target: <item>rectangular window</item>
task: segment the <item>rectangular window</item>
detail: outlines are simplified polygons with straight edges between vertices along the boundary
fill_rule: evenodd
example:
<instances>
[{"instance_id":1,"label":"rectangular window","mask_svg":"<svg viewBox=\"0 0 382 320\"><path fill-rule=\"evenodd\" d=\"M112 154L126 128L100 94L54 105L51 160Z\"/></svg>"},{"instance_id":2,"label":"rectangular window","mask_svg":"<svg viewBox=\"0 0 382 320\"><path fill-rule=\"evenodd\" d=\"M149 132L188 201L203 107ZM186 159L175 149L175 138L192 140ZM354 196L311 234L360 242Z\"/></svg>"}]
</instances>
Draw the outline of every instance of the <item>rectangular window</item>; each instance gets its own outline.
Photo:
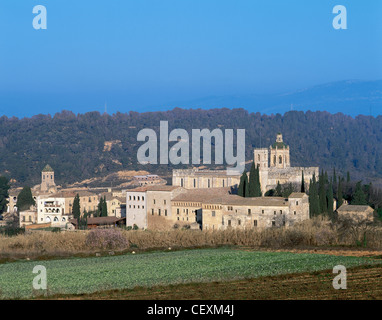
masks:
<instances>
[{"instance_id":1,"label":"rectangular window","mask_svg":"<svg viewBox=\"0 0 382 320\"><path fill-rule=\"evenodd\" d=\"M296 215L296 211L294 211L294 215Z\"/></svg>"},{"instance_id":2,"label":"rectangular window","mask_svg":"<svg viewBox=\"0 0 382 320\"><path fill-rule=\"evenodd\" d=\"M238 223L239 227L241 224L241 220L239 218Z\"/></svg>"},{"instance_id":3,"label":"rectangular window","mask_svg":"<svg viewBox=\"0 0 382 320\"><path fill-rule=\"evenodd\" d=\"M251 213L251 209L248 209L248 215L252 214Z\"/></svg>"},{"instance_id":4,"label":"rectangular window","mask_svg":"<svg viewBox=\"0 0 382 320\"><path fill-rule=\"evenodd\" d=\"M179 209L178 207L177 209L177 215L179 215L180 214Z\"/></svg>"},{"instance_id":5,"label":"rectangular window","mask_svg":"<svg viewBox=\"0 0 382 320\"><path fill-rule=\"evenodd\" d=\"M154 209L152 209L152 215L154 215Z\"/></svg>"},{"instance_id":6,"label":"rectangular window","mask_svg":"<svg viewBox=\"0 0 382 320\"><path fill-rule=\"evenodd\" d=\"M164 200L164 205L166 205L166 200Z\"/></svg>"},{"instance_id":7,"label":"rectangular window","mask_svg":"<svg viewBox=\"0 0 382 320\"><path fill-rule=\"evenodd\" d=\"M212 217L215 217L216 214L215 211L212 211Z\"/></svg>"},{"instance_id":8,"label":"rectangular window","mask_svg":"<svg viewBox=\"0 0 382 320\"><path fill-rule=\"evenodd\" d=\"M165 216L167 216L167 209L165 209Z\"/></svg>"},{"instance_id":9,"label":"rectangular window","mask_svg":"<svg viewBox=\"0 0 382 320\"><path fill-rule=\"evenodd\" d=\"M257 227L257 220L254 220L254 227Z\"/></svg>"},{"instance_id":10,"label":"rectangular window","mask_svg":"<svg viewBox=\"0 0 382 320\"><path fill-rule=\"evenodd\" d=\"M160 217L161 213L161 209L158 209L158 214Z\"/></svg>"},{"instance_id":11,"label":"rectangular window","mask_svg":"<svg viewBox=\"0 0 382 320\"><path fill-rule=\"evenodd\" d=\"M273 222L272 220L272 227L274 227L276 225L274 220Z\"/></svg>"},{"instance_id":12,"label":"rectangular window","mask_svg":"<svg viewBox=\"0 0 382 320\"><path fill-rule=\"evenodd\" d=\"M228 220L228 226L231 227L231 220Z\"/></svg>"}]
</instances>

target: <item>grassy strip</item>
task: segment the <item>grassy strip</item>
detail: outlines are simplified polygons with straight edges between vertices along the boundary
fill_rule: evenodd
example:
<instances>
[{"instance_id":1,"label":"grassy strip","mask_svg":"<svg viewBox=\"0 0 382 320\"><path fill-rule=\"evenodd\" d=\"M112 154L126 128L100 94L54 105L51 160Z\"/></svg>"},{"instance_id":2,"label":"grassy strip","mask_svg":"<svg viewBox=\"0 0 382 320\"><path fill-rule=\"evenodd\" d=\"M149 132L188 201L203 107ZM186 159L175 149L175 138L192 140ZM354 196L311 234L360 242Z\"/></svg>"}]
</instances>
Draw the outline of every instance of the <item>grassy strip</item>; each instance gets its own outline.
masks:
<instances>
[{"instance_id":1,"label":"grassy strip","mask_svg":"<svg viewBox=\"0 0 382 320\"><path fill-rule=\"evenodd\" d=\"M142 300L367 300L382 299L382 264L372 266L364 266L347 269L348 278L346 290L335 290L332 285L334 275L331 270L309 273L291 274L221 282L197 283L148 287L137 287L132 289L112 290L80 295L55 295L49 299L62 300Z\"/></svg>"},{"instance_id":2,"label":"grassy strip","mask_svg":"<svg viewBox=\"0 0 382 320\"><path fill-rule=\"evenodd\" d=\"M287 252L259 252L222 248L220 249L209 249L189 250L173 252L161 252L145 253L137 255L132 254L106 257L80 258L53 260L37 262L33 261L6 263L0 266L0 289L2 298L29 298L40 293L32 291L32 279L37 275L32 273L33 268L38 264L45 266L47 271L48 295L61 294L80 294L108 290L133 288L138 286L149 287L160 285L182 284L196 282L226 281L303 272L310 272L331 269L338 264L348 267L377 263L378 261L366 258L337 256L316 254L299 254Z\"/></svg>"}]
</instances>

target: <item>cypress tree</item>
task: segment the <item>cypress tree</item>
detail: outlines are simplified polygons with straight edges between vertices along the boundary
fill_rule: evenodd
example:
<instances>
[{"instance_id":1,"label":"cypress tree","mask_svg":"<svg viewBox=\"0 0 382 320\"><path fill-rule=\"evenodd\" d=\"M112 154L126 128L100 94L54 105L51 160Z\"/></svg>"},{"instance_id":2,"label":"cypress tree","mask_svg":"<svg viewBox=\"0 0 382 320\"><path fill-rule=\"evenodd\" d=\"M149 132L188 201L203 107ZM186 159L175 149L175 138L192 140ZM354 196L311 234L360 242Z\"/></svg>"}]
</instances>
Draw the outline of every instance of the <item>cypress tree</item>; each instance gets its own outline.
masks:
<instances>
[{"instance_id":1,"label":"cypress tree","mask_svg":"<svg viewBox=\"0 0 382 320\"><path fill-rule=\"evenodd\" d=\"M337 185L337 180L336 171L334 167L333 172L333 184L336 185Z\"/></svg>"},{"instance_id":2,"label":"cypress tree","mask_svg":"<svg viewBox=\"0 0 382 320\"><path fill-rule=\"evenodd\" d=\"M107 217L108 216L107 207L106 197L105 195L103 200L102 207L102 215L103 217Z\"/></svg>"},{"instance_id":3,"label":"cypress tree","mask_svg":"<svg viewBox=\"0 0 382 320\"><path fill-rule=\"evenodd\" d=\"M27 186L25 186L19 194L17 198L17 201L16 206L20 212L21 211L27 210L33 205L35 205L35 202L32 195L31 188Z\"/></svg>"},{"instance_id":4,"label":"cypress tree","mask_svg":"<svg viewBox=\"0 0 382 320\"><path fill-rule=\"evenodd\" d=\"M293 192L293 187L292 183L289 183L288 186L285 187L283 191L282 195L284 198L288 198Z\"/></svg>"},{"instance_id":5,"label":"cypress tree","mask_svg":"<svg viewBox=\"0 0 382 320\"><path fill-rule=\"evenodd\" d=\"M282 195L282 189L280 184L278 180L278 182L275 190L275 196L277 197L281 197Z\"/></svg>"},{"instance_id":6,"label":"cypress tree","mask_svg":"<svg viewBox=\"0 0 382 320\"><path fill-rule=\"evenodd\" d=\"M318 196L317 185L315 175L313 175L313 179L310 180L309 195L309 199L310 217L312 217L316 216L320 213L319 200Z\"/></svg>"},{"instance_id":7,"label":"cypress tree","mask_svg":"<svg viewBox=\"0 0 382 320\"><path fill-rule=\"evenodd\" d=\"M325 177L323 174L320 178L319 183L319 203L320 213L327 213L327 201L326 196L325 181Z\"/></svg>"},{"instance_id":8,"label":"cypress tree","mask_svg":"<svg viewBox=\"0 0 382 320\"><path fill-rule=\"evenodd\" d=\"M337 208L338 208L343 204L343 200L342 183L342 179L339 179L337 195Z\"/></svg>"},{"instance_id":9,"label":"cypress tree","mask_svg":"<svg viewBox=\"0 0 382 320\"><path fill-rule=\"evenodd\" d=\"M302 170L302 174L301 189L301 193L305 193L305 184L304 177L304 173Z\"/></svg>"},{"instance_id":10,"label":"cypress tree","mask_svg":"<svg viewBox=\"0 0 382 320\"><path fill-rule=\"evenodd\" d=\"M327 206L328 204L327 211L330 219L331 218L332 220L333 216L333 209L334 203L333 190L333 186L331 182L328 187L327 194Z\"/></svg>"},{"instance_id":11,"label":"cypress tree","mask_svg":"<svg viewBox=\"0 0 382 320\"><path fill-rule=\"evenodd\" d=\"M250 170L249 177L249 196L251 197L255 197L255 192L256 186L255 188L256 174L257 169L256 171L255 163L253 162Z\"/></svg>"},{"instance_id":12,"label":"cypress tree","mask_svg":"<svg viewBox=\"0 0 382 320\"><path fill-rule=\"evenodd\" d=\"M79 194L77 194L74 199L73 203L72 212L74 218L78 220L79 219L81 215L80 208L80 201Z\"/></svg>"},{"instance_id":13,"label":"cypress tree","mask_svg":"<svg viewBox=\"0 0 382 320\"><path fill-rule=\"evenodd\" d=\"M98 217L102 216L102 215L103 199L101 195L97 208L96 216Z\"/></svg>"},{"instance_id":14,"label":"cypress tree","mask_svg":"<svg viewBox=\"0 0 382 320\"><path fill-rule=\"evenodd\" d=\"M261 197L262 195L260 181L259 171L259 167L256 167L254 163L252 163L252 164L249 176L249 197Z\"/></svg>"},{"instance_id":15,"label":"cypress tree","mask_svg":"<svg viewBox=\"0 0 382 320\"><path fill-rule=\"evenodd\" d=\"M7 198L9 198L9 194L8 192L10 188L9 181L6 177L0 176L0 214L1 214L7 210L7 207L8 203Z\"/></svg>"},{"instance_id":16,"label":"cypress tree","mask_svg":"<svg viewBox=\"0 0 382 320\"><path fill-rule=\"evenodd\" d=\"M247 173L248 172L244 171L240 179L240 182L238 190L238 195L242 197L247 197L245 196L249 194L249 190L248 181Z\"/></svg>"},{"instance_id":17,"label":"cypress tree","mask_svg":"<svg viewBox=\"0 0 382 320\"><path fill-rule=\"evenodd\" d=\"M256 167L255 164L256 163L252 163L251 169L249 173L249 182L248 180L249 186L249 197L260 197L262 196L260 182L260 171L259 167Z\"/></svg>"},{"instance_id":18,"label":"cypress tree","mask_svg":"<svg viewBox=\"0 0 382 320\"><path fill-rule=\"evenodd\" d=\"M366 196L362 189L361 183L359 180L356 185L356 189L351 202L352 205L367 205Z\"/></svg>"}]
</instances>

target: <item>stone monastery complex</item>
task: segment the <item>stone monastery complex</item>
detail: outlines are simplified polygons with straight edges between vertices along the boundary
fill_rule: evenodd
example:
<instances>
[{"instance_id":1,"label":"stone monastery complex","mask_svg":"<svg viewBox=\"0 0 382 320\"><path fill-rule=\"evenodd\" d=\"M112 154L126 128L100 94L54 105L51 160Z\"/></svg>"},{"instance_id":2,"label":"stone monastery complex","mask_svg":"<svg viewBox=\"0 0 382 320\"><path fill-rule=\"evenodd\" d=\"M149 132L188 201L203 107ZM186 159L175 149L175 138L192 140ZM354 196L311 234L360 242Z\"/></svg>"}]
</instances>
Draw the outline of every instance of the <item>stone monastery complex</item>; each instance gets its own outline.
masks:
<instances>
[{"instance_id":1,"label":"stone monastery complex","mask_svg":"<svg viewBox=\"0 0 382 320\"><path fill-rule=\"evenodd\" d=\"M114 190L109 189L105 192L87 189L76 190L61 189L54 183L54 170L48 165L42 170L41 184L33 188L32 192L36 205L27 211L17 212L16 202L19 190L10 192L8 211L3 217L18 215L21 226L32 228L46 226L59 227L69 229L75 228L77 224L72 215L73 198L78 194L80 198L81 212L91 213L88 219L88 227L114 226L119 223L144 229L168 229L181 227L205 230L220 230L230 228L261 228L290 226L299 221L309 219L309 202L306 193L292 192L288 198L264 196L267 191L276 188L277 184L300 184L303 171L306 187L314 175L319 176L319 167L292 167L290 161L290 147L283 142L283 136L279 133L275 142L269 148L255 149L253 155L253 161L259 169L260 182L263 196L255 198L245 198L238 196L236 191L240 181L240 175L227 175L226 170L203 170L197 169L173 170L172 185L164 185L165 181L156 175L140 176L136 178L138 186L134 189ZM93 217L101 197L106 199L108 217Z\"/></svg>"}]
</instances>

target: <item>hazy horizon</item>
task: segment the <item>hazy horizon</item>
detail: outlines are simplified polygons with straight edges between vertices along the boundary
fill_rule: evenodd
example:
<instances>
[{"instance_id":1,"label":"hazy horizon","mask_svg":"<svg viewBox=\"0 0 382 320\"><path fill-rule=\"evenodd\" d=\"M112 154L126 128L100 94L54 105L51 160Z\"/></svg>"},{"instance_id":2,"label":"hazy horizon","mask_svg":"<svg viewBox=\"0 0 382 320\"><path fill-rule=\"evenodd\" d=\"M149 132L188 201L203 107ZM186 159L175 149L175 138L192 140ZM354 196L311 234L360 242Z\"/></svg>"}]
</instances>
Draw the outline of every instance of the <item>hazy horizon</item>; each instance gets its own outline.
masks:
<instances>
[{"instance_id":1,"label":"hazy horizon","mask_svg":"<svg viewBox=\"0 0 382 320\"><path fill-rule=\"evenodd\" d=\"M128 1L116 0L110 2L95 0L90 3L85 1L64 0L31 2L27 0L3 0L0 5L0 36L2 48L0 52L0 114L21 117L70 110L76 113L95 111L103 112L107 103L108 113L135 111L150 111L171 109L176 106L190 109L196 100L206 100L214 106L221 102L225 108L243 107L255 112L285 112L287 106L283 103L272 106L266 102L241 99L218 100L227 96L245 97L260 95L273 96L323 84L349 80L374 81L382 78L382 43L379 38L382 31L382 1L370 0L367 5L357 0L348 0L343 3L347 10L347 30L333 28L333 9L338 3L331 0L295 0L289 1L241 0L235 3L228 0L164 0ZM36 15L32 11L35 5L44 5L47 11L47 30L35 30L32 23ZM349 111L347 104L336 110L324 104L314 106L330 112ZM359 113L370 113L366 104L359 107ZM353 105L352 115L358 112ZM207 100L217 96L217 101ZM302 109L310 107L301 104Z\"/></svg>"}]
</instances>

